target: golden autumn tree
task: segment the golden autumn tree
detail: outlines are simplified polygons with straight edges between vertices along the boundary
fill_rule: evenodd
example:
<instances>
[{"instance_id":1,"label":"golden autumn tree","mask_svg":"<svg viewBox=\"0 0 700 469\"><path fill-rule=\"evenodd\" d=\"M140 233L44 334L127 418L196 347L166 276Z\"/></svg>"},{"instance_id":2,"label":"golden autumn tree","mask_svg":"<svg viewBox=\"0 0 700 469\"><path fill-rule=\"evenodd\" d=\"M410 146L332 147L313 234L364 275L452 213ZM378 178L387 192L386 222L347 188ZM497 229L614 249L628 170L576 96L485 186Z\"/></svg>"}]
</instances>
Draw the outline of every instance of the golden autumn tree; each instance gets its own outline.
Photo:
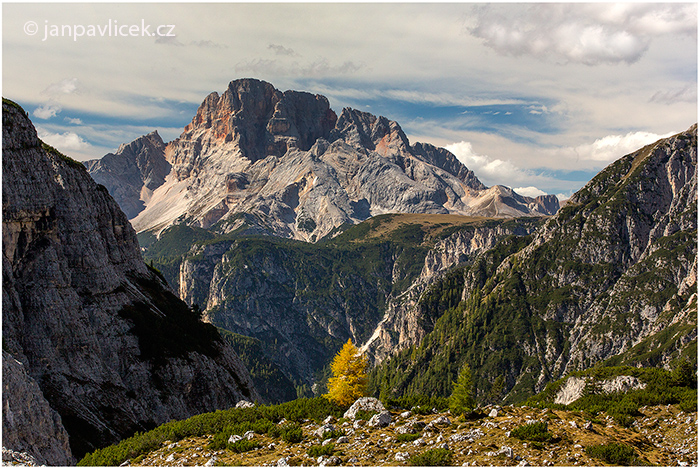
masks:
<instances>
[{"instance_id":1,"label":"golden autumn tree","mask_svg":"<svg viewBox=\"0 0 700 469\"><path fill-rule=\"evenodd\" d=\"M357 399L366 395L367 381L367 371L368 361L366 356L349 340L336 355L331 365L332 376L329 380L328 385L328 393L323 396L342 407L349 407Z\"/></svg>"}]
</instances>

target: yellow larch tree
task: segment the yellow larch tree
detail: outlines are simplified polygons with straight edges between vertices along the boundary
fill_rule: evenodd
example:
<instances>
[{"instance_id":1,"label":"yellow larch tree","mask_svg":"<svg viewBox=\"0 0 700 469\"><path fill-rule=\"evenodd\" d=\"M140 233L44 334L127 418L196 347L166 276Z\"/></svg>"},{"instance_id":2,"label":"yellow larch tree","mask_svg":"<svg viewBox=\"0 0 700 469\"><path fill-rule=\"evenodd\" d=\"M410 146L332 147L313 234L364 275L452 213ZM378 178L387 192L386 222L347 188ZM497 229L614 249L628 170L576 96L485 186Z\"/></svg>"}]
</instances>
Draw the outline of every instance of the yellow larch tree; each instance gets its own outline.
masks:
<instances>
[{"instance_id":1,"label":"yellow larch tree","mask_svg":"<svg viewBox=\"0 0 700 469\"><path fill-rule=\"evenodd\" d=\"M367 371L368 361L366 356L349 340L336 355L331 365L332 376L329 380L328 385L328 393L323 396L342 407L349 407L357 399L366 395L367 381Z\"/></svg>"}]
</instances>

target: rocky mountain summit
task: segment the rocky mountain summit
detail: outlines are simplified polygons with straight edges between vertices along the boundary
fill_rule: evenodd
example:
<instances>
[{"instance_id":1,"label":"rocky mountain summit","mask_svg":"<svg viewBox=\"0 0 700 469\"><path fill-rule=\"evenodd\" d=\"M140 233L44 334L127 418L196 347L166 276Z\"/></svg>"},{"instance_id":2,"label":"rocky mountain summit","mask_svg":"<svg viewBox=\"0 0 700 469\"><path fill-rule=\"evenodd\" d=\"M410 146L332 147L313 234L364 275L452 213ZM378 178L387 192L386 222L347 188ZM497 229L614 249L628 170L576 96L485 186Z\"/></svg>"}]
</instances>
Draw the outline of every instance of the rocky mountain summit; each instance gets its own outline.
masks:
<instances>
[{"instance_id":1,"label":"rocky mountain summit","mask_svg":"<svg viewBox=\"0 0 700 469\"><path fill-rule=\"evenodd\" d=\"M167 421L234 405L241 399L259 399L245 367L212 326L201 322L199 316L173 294L161 276L144 263L134 230L107 190L92 179L83 166L40 141L26 113L17 104L3 99L2 217L3 235L3 446L19 454L28 453L39 463L66 465L90 451Z\"/></svg>"},{"instance_id":2,"label":"rocky mountain summit","mask_svg":"<svg viewBox=\"0 0 700 469\"><path fill-rule=\"evenodd\" d=\"M98 160L91 160L84 163L94 181L104 185L117 202L128 218L133 218L144 209L151 197L154 190L165 182L165 176L171 171L171 166L165 158L165 146L159 134L155 131L128 144L122 144L115 153L110 153Z\"/></svg>"},{"instance_id":3,"label":"rocky mountain summit","mask_svg":"<svg viewBox=\"0 0 700 469\"><path fill-rule=\"evenodd\" d=\"M524 197L503 186L486 187L447 150L423 143L411 145L398 123L347 107L337 117L325 97L304 92L276 90L271 84L253 79L232 81L225 92L209 94L179 138L167 144L164 154L171 171L166 175L161 171L146 184L141 160L146 153L126 149L133 147L142 148L149 137L142 137L118 152L119 166L113 154L89 163L88 168L97 180L105 185L129 214L136 230L159 232L174 224L186 224L225 233L240 229L315 242L339 226L356 223L382 213L446 213L475 216L507 217L554 214L560 206L555 196ZM147 154L153 168L166 169L159 148Z\"/></svg>"}]
</instances>

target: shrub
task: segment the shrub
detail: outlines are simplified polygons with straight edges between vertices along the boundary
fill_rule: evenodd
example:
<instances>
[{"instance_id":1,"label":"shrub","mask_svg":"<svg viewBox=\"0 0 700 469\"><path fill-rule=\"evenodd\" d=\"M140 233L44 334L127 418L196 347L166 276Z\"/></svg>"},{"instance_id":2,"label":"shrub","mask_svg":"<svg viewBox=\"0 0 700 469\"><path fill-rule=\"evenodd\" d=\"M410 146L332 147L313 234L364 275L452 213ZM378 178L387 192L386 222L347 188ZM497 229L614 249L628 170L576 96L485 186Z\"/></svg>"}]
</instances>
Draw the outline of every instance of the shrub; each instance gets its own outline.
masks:
<instances>
[{"instance_id":1,"label":"shrub","mask_svg":"<svg viewBox=\"0 0 700 469\"><path fill-rule=\"evenodd\" d=\"M588 456L602 460L607 463L618 466L638 466L643 465L643 461L638 458L633 448L624 444L616 443L608 443L610 444L586 446L585 451Z\"/></svg>"},{"instance_id":2,"label":"shrub","mask_svg":"<svg viewBox=\"0 0 700 469\"><path fill-rule=\"evenodd\" d=\"M335 438L338 438L345 435L345 434L344 430L338 429L337 430L329 431L325 431L323 434L321 439L323 440Z\"/></svg>"},{"instance_id":3,"label":"shrub","mask_svg":"<svg viewBox=\"0 0 700 469\"><path fill-rule=\"evenodd\" d=\"M410 409L416 413L421 414L428 414L432 413L432 409L436 409L439 411L446 411L449 407L449 402L448 398L439 396L429 396L421 394L411 394L409 395L405 395L398 398L392 398L386 399L384 403L387 408L400 409Z\"/></svg>"},{"instance_id":4,"label":"shrub","mask_svg":"<svg viewBox=\"0 0 700 469\"><path fill-rule=\"evenodd\" d=\"M414 466L450 466L452 462L452 452L442 448L432 448L434 449L429 449L422 453L412 456L409 460L409 465Z\"/></svg>"},{"instance_id":5,"label":"shrub","mask_svg":"<svg viewBox=\"0 0 700 469\"><path fill-rule=\"evenodd\" d=\"M334 443L330 443L325 445L313 445L307 450L307 454L312 458L316 458L323 455L327 456L331 456L333 453L335 445Z\"/></svg>"},{"instance_id":6,"label":"shrub","mask_svg":"<svg viewBox=\"0 0 700 469\"><path fill-rule=\"evenodd\" d=\"M413 441L421 437L421 433L409 433L407 434L400 434L396 436L396 442L400 443L409 442Z\"/></svg>"},{"instance_id":7,"label":"shrub","mask_svg":"<svg viewBox=\"0 0 700 469\"><path fill-rule=\"evenodd\" d=\"M259 447L260 445L259 443L251 440L242 439L234 443L228 443L226 447L227 449L236 453L241 453L245 452L250 451Z\"/></svg>"},{"instance_id":8,"label":"shrub","mask_svg":"<svg viewBox=\"0 0 700 469\"><path fill-rule=\"evenodd\" d=\"M276 438L280 438L288 443L297 443L303 441L303 433L301 428L299 424L295 423L288 423L281 427L280 426L276 426L268 431L268 436Z\"/></svg>"},{"instance_id":9,"label":"shrub","mask_svg":"<svg viewBox=\"0 0 700 469\"><path fill-rule=\"evenodd\" d=\"M511 432L511 437L518 438L516 439L538 442L547 442L552 439L552 435L548 430L547 423L542 421L523 425L516 428Z\"/></svg>"}]
</instances>

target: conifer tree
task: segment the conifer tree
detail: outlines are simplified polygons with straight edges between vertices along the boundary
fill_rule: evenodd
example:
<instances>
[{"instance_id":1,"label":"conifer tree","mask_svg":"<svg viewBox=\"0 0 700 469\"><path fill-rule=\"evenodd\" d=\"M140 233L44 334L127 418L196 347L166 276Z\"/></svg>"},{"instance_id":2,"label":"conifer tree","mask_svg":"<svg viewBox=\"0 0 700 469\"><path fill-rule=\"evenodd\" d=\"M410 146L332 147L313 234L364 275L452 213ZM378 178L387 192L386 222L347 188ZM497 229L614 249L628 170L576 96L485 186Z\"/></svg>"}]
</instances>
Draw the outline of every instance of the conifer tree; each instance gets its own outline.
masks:
<instances>
[{"instance_id":1,"label":"conifer tree","mask_svg":"<svg viewBox=\"0 0 700 469\"><path fill-rule=\"evenodd\" d=\"M337 354L331 364L332 377L328 379L328 393L323 396L343 407L349 407L357 399L366 395L367 387L367 374L366 370L368 365L367 359L349 339L348 341Z\"/></svg>"},{"instance_id":2,"label":"conifer tree","mask_svg":"<svg viewBox=\"0 0 700 469\"><path fill-rule=\"evenodd\" d=\"M453 391L449 399L449 406L452 413L458 415L469 413L473 411L475 403L473 396L473 382L471 370L469 366L465 364L460 371L456 382L453 382Z\"/></svg>"}]
</instances>

